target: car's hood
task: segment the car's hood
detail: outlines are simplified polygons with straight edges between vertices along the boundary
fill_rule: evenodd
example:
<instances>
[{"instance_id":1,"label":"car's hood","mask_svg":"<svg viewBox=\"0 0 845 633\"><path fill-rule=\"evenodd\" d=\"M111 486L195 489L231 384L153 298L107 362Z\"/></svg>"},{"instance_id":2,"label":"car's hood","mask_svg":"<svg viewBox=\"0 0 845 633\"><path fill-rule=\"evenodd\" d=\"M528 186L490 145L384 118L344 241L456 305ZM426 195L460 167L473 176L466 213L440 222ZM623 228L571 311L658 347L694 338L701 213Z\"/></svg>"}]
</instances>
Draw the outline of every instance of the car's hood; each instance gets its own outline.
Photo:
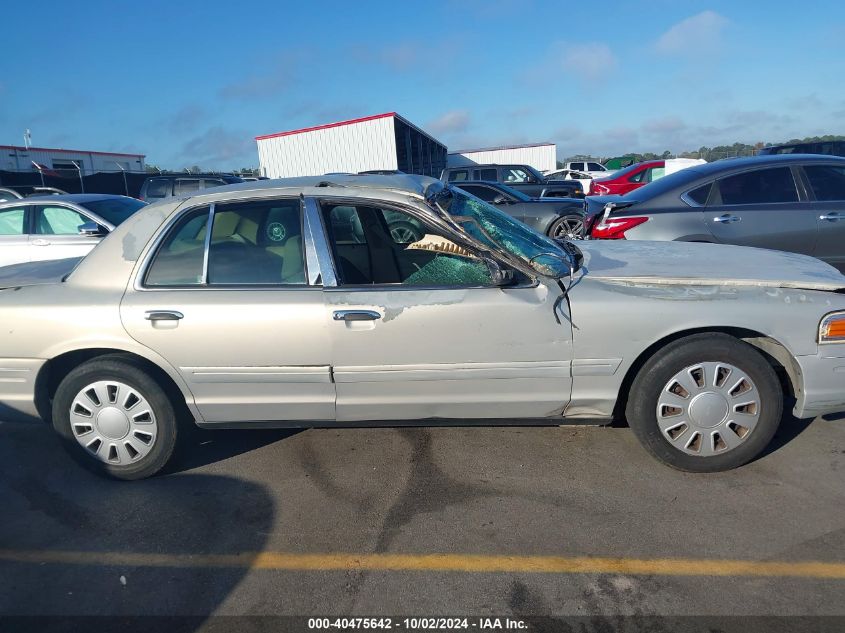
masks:
<instances>
[{"instance_id":1,"label":"car's hood","mask_svg":"<svg viewBox=\"0 0 845 633\"><path fill-rule=\"evenodd\" d=\"M80 257L55 260L51 260L31 262L27 262L0 267L0 289L32 285L59 283L69 273L73 271L76 265L83 259Z\"/></svg>"},{"instance_id":2,"label":"car's hood","mask_svg":"<svg viewBox=\"0 0 845 633\"><path fill-rule=\"evenodd\" d=\"M742 285L765 286L814 290L845 290L845 276L831 266L810 256L771 250L737 246L681 242L616 241L588 240L577 244L584 254L584 267L588 276L592 278L653 284L688 285Z\"/></svg>"}]
</instances>

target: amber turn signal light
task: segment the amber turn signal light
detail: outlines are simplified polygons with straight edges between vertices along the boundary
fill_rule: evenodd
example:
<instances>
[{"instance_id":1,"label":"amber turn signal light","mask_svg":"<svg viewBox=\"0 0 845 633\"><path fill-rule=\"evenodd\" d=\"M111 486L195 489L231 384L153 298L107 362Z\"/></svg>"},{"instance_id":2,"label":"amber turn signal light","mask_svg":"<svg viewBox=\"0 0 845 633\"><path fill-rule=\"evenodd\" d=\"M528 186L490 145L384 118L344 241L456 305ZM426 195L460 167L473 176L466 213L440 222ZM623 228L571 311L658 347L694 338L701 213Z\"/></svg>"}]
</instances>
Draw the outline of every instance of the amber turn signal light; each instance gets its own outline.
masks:
<instances>
[{"instance_id":1,"label":"amber turn signal light","mask_svg":"<svg viewBox=\"0 0 845 633\"><path fill-rule=\"evenodd\" d=\"M819 343L845 343L845 313L833 313L826 316L821 321L819 329Z\"/></svg>"}]
</instances>

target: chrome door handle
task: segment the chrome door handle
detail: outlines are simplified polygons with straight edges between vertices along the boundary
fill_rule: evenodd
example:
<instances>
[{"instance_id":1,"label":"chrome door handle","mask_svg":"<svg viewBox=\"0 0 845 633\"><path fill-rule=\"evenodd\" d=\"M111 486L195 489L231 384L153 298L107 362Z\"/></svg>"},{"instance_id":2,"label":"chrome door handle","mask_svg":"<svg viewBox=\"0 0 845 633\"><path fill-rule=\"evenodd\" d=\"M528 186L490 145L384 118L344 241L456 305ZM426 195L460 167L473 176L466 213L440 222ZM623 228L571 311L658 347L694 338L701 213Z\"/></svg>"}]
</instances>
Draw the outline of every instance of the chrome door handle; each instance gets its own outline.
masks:
<instances>
[{"instance_id":1,"label":"chrome door handle","mask_svg":"<svg viewBox=\"0 0 845 633\"><path fill-rule=\"evenodd\" d=\"M31 243L34 245L39 246L47 246L51 244L51 242L45 239L41 238L36 238L38 239L34 239Z\"/></svg>"},{"instance_id":2,"label":"chrome door handle","mask_svg":"<svg viewBox=\"0 0 845 633\"><path fill-rule=\"evenodd\" d=\"M379 312L371 310L338 310L333 312L333 319L336 321L371 321L380 319L382 315Z\"/></svg>"},{"instance_id":3,"label":"chrome door handle","mask_svg":"<svg viewBox=\"0 0 845 633\"><path fill-rule=\"evenodd\" d=\"M177 321L185 317L182 313L174 310L152 310L145 313L145 319L152 322L159 321Z\"/></svg>"},{"instance_id":4,"label":"chrome door handle","mask_svg":"<svg viewBox=\"0 0 845 633\"><path fill-rule=\"evenodd\" d=\"M723 214L723 215L712 218L715 222L724 223L731 223L738 222L742 219L738 216L727 214Z\"/></svg>"},{"instance_id":5,"label":"chrome door handle","mask_svg":"<svg viewBox=\"0 0 845 633\"><path fill-rule=\"evenodd\" d=\"M819 218L821 220L831 221L831 222L840 220L841 219L845 219L845 216L844 216L838 212L831 212L831 213L820 215Z\"/></svg>"}]
</instances>

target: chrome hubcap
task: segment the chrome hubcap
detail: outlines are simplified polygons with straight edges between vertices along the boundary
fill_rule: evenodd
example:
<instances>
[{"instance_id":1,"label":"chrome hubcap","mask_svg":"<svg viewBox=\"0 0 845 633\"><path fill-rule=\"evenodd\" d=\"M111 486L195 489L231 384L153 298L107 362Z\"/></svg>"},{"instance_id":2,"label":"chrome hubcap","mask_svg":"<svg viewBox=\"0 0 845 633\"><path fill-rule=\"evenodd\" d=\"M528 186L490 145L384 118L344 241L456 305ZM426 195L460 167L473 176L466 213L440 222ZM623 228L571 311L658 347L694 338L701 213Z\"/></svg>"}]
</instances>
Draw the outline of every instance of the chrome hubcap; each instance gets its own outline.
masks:
<instances>
[{"instance_id":1,"label":"chrome hubcap","mask_svg":"<svg viewBox=\"0 0 845 633\"><path fill-rule=\"evenodd\" d=\"M70 424L75 439L91 456L103 462L116 465L123 465L138 461L147 455L154 446L157 434L157 422L152 408L144 396L134 388L117 381L97 381L83 388L75 397L70 407Z\"/></svg>"},{"instance_id":2,"label":"chrome hubcap","mask_svg":"<svg viewBox=\"0 0 845 633\"><path fill-rule=\"evenodd\" d=\"M760 397L756 386L747 374L733 365L717 362L706 362L689 366L678 372L666 384L659 395L657 407L657 422L664 437L676 448L688 454L707 457L733 450L745 442L758 423L760 410Z\"/></svg>"},{"instance_id":3,"label":"chrome hubcap","mask_svg":"<svg viewBox=\"0 0 845 633\"><path fill-rule=\"evenodd\" d=\"M583 221L577 218L563 218L557 225L553 233L552 237L559 238L579 239L584 236L584 226Z\"/></svg>"}]
</instances>

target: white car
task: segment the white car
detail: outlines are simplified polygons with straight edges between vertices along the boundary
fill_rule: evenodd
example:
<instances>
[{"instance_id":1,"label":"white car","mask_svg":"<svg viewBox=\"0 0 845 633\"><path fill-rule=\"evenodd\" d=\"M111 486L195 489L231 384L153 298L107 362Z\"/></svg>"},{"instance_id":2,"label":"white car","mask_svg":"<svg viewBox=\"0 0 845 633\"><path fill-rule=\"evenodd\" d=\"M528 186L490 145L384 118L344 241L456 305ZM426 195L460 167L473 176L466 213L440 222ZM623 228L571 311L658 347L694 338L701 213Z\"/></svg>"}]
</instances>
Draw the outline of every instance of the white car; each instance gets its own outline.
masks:
<instances>
[{"instance_id":1,"label":"white car","mask_svg":"<svg viewBox=\"0 0 845 633\"><path fill-rule=\"evenodd\" d=\"M614 170L608 170L605 166L598 162L594 161L574 161L564 163L562 171L572 171L584 173L593 178L607 177L612 174ZM549 178L553 175L549 174Z\"/></svg>"},{"instance_id":2,"label":"white car","mask_svg":"<svg viewBox=\"0 0 845 633\"><path fill-rule=\"evenodd\" d=\"M83 257L106 235L147 203L130 197L104 194L68 194L23 198L0 203L0 266L36 261Z\"/></svg>"},{"instance_id":3,"label":"white car","mask_svg":"<svg viewBox=\"0 0 845 633\"><path fill-rule=\"evenodd\" d=\"M563 169L547 173L546 178L553 180L576 180L581 183L583 193L585 196L590 194L592 178L594 177L586 173L572 170Z\"/></svg>"}]
</instances>

